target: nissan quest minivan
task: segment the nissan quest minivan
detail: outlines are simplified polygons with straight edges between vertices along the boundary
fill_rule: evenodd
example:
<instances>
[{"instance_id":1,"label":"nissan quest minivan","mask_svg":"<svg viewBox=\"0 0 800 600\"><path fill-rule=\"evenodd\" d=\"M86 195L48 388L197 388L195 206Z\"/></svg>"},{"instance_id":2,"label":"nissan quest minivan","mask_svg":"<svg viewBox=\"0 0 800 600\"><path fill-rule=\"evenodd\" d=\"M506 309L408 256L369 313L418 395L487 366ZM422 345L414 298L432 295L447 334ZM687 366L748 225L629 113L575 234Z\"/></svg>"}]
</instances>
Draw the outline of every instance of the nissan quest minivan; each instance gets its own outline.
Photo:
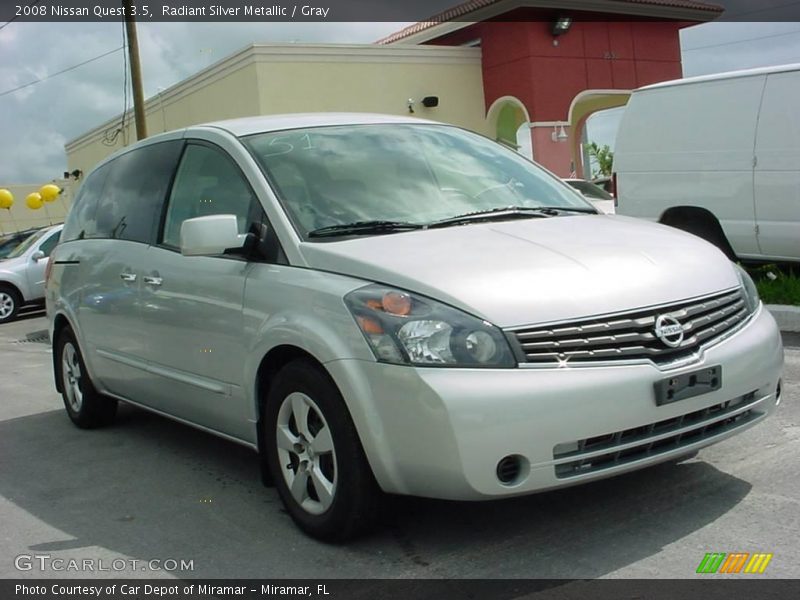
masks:
<instances>
[{"instance_id":1,"label":"nissan quest minivan","mask_svg":"<svg viewBox=\"0 0 800 600\"><path fill-rule=\"evenodd\" d=\"M85 429L110 423L121 400L245 445L259 452L264 479L273 482L294 521L307 533L325 540L345 540L365 530L374 519L382 492L458 500L496 499L583 483L687 456L762 421L779 404L783 353L778 330L749 277L714 246L690 234L650 222L601 214L561 180L497 143L456 127L408 118L373 115L315 114L248 118L193 127L149 138L103 161L83 182L54 252L46 290L56 384L72 422Z\"/></svg>"}]
</instances>

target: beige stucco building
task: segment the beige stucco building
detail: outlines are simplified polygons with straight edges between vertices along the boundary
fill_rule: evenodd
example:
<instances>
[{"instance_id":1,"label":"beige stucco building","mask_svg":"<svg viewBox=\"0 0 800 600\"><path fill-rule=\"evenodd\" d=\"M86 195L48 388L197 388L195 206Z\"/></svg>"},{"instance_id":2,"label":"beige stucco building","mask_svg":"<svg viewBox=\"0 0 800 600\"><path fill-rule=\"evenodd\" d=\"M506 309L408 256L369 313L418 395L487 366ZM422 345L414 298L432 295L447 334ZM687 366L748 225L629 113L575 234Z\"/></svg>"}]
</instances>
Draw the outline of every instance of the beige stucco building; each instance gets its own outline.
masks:
<instances>
[{"instance_id":1,"label":"beige stucco building","mask_svg":"<svg viewBox=\"0 0 800 600\"><path fill-rule=\"evenodd\" d=\"M484 100L480 49L467 47L289 44L253 44L148 99L145 105L148 135L210 121L256 115L322 111L373 112L389 114L409 114L409 100L416 116L451 123L483 133L492 131L487 124ZM69 171L79 169L85 173L106 156L136 140L133 119L130 114L125 129L110 143L113 133L119 128L121 116L105 123L66 144ZM420 101L427 96L437 96L438 107L425 108Z\"/></svg>"}]
</instances>

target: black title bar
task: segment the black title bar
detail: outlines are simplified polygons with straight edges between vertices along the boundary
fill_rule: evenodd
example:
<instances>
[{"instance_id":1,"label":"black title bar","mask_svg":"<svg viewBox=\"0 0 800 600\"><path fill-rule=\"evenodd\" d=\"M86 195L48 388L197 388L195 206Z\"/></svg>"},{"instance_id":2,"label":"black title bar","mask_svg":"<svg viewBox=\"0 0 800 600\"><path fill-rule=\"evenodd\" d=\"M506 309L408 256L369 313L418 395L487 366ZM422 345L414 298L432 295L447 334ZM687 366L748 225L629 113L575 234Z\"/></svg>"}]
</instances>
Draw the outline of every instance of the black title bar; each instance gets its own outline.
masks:
<instances>
[{"instance_id":1,"label":"black title bar","mask_svg":"<svg viewBox=\"0 0 800 600\"><path fill-rule=\"evenodd\" d=\"M104 600L270 600L309 598L316 600L509 600L517 598L531 600L618 600L622 598L635 598L639 600L699 600L780 599L800 597L800 580L770 580L754 575L721 579L711 574L692 580L384 580L213 580L171 579L148 580L80 579L42 580L28 579L0 580L0 597L4 600L34 599L39 600L83 600L89 598Z\"/></svg>"},{"instance_id":2,"label":"black title bar","mask_svg":"<svg viewBox=\"0 0 800 600\"><path fill-rule=\"evenodd\" d=\"M450 21L472 21L498 17L502 20L544 20L550 12L568 11L579 19L604 20L612 21L647 18L678 18L694 15L700 20L765 21L800 21L800 5L782 0L709 0L706 8L683 0L667 3L657 0L619 0L606 2L609 11L617 9L627 10L630 14L587 12L589 4L566 0L562 3L554 1L550 7L542 7L541 2L530 2L533 12L508 12L503 9L525 7L525 3L496 0L471 3L479 12L470 12L462 8L463 0L299 0L132 0L132 15L138 22L243 22L247 21L270 22L408 22L425 21L438 16ZM88 22L119 21L127 16L123 0L0 0L0 23L11 21L42 22ZM716 12L713 7L721 5L726 9L724 13ZM594 10L601 11L603 4L598 2Z\"/></svg>"}]
</instances>

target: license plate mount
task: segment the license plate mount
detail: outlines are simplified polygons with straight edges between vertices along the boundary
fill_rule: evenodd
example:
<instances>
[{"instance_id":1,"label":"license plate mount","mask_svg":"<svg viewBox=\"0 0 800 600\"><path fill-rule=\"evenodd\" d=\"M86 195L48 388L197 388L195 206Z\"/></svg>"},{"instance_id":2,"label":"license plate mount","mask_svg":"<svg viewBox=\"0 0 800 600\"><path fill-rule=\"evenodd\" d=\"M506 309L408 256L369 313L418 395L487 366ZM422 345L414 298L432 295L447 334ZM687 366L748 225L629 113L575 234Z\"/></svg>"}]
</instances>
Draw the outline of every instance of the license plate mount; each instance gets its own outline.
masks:
<instances>
[{"instance_id":1,"label":"license plate mount","mask_svg":"<svg viewBox=\"0 0 800 600\"><path fill-rule=\"evenodd\" d=\"M702 368L692 372L672 376L655 382L654 386L656 405L660 406L676 402L720 389L722 385L722 372L721 365Z\"/></svg>"}]
</instances>

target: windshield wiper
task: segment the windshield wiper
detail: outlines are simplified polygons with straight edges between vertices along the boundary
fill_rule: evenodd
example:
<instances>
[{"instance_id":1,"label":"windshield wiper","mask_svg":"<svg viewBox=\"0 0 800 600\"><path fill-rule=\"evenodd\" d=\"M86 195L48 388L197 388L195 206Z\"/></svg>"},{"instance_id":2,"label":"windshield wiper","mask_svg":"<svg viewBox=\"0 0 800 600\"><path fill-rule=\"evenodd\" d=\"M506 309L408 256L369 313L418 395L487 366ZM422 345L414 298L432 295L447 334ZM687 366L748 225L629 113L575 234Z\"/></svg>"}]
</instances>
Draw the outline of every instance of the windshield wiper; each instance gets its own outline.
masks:
<instances>
[{"instance_id":1,"label":"windshield wiper","mask_svg":"<svg viewBox=\"0 0 800 600\"><path fill-rule=\"evenodd\" d=\"M371 221L363 221L327 226L313 230L308 233L308 237L330 237L350 235L365 235L422 229L424 225L407 222L380 220L373 220Z\"/></svg>"},{"instance_id":2,"label":"windshield wiper","mask_svg":"<svg viewBox=\"0 0 800 600\"><path fill-rule=\"evenodd\" d=\"M508 218L541 218L558 216L566 212L578 212L592 214L597 213L593 209L587 208L557 207L545 206L539 207L510 206L506 207L498 207L459 215L440 220L429 224L427 228L445 227L474 221L495 220L500 220Z\"/></svg>"}]
</instances>

